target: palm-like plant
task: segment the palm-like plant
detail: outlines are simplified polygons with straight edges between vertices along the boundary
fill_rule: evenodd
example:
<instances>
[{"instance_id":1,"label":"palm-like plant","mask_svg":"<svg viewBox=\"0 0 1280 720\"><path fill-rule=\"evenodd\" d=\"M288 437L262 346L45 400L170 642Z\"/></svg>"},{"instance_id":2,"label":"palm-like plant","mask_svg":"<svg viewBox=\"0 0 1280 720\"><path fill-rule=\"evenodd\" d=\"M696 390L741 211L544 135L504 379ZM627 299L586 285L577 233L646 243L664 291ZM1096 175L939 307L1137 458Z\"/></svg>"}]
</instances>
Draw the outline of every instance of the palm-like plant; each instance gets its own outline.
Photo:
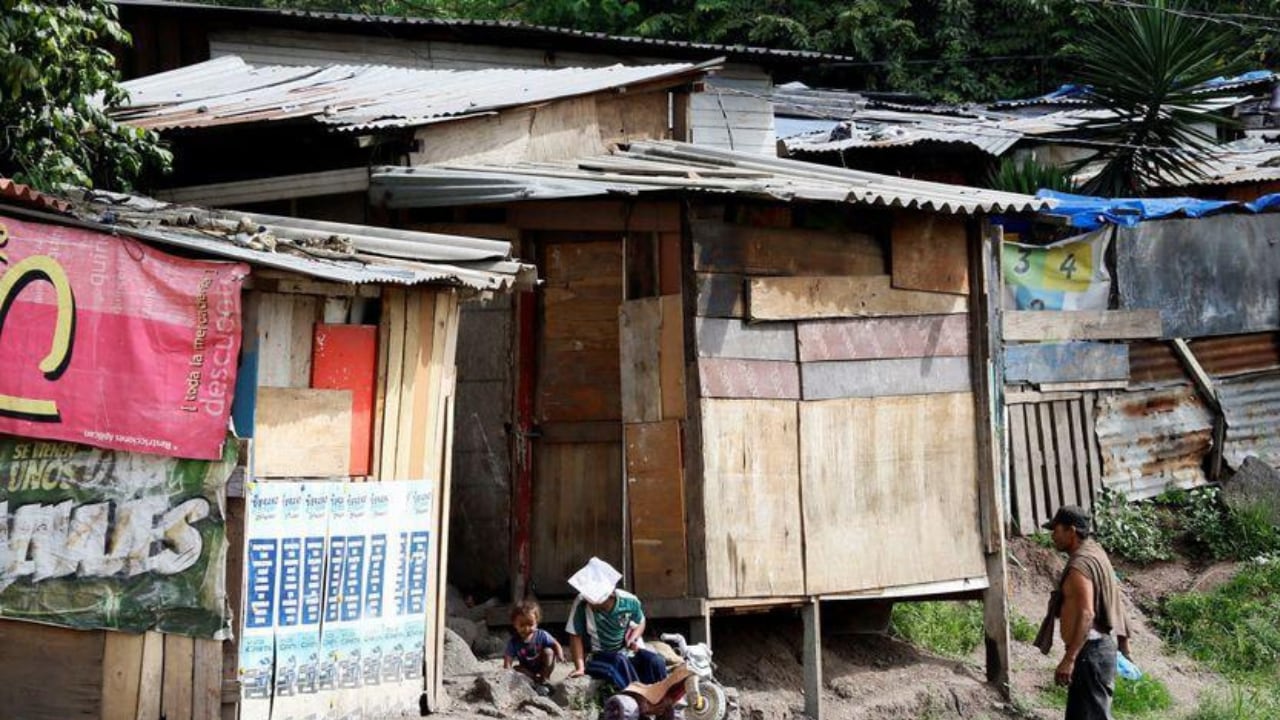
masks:
<instances>
[{"instance_id":1,"label":"palm-like plant","mask_svg":"<svg viewBox=\"0 0 1280 720\"><path fill-rule=\"evenodd\" d=\"M1242 64L1241 44L1231 30L1187 14L1181 0L1149 0L1148 4L1116 6L1100 13L1090 31L1076 44L1075 54L1079 63L1078 78L1092 87L1092 100L1109 112L1083 126L1099 142L1100 150L1085 162L1102 167L1082 188L1088 193L1112 196L1139 195L1145 188L1167 181L1196 179L1200 163L1207 159L1217 138L1204 130L1229 121L1214 112L1208 102L1226 93L1205 88L1205 83L1219 76L1234 74Z\"/></svg>"}]
</instances>

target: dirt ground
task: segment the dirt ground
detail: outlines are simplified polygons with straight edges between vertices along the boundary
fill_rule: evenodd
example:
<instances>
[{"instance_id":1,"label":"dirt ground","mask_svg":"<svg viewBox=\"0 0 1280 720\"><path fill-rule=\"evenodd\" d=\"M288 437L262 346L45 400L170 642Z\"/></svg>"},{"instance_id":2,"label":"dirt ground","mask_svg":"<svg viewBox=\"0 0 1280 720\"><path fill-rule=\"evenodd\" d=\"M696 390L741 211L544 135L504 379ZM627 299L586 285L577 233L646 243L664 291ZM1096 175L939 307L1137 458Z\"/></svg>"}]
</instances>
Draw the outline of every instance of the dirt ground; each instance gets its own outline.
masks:
<instances>
[{"instance_id":1,"label":"dirt ground","mask_svg":"<svg viewBox=\"0 0 1280 720\"><path fill-rule=\"evenodd\" d=\"M1046 698L1061 648L1059 640L1052 655L1046 657L1028 643L1012 642L1011 653L1013 703L1007 703L984 681L982 648L961 661L936 656L885 635L824 635L824 716L840 720L885 719L980 719L1021 718L1025 720L1060 718L1063 710L1052 707ZM798 720L803 717L802 623L795 610L715 619L713 633L717 678L737 689L742 720ZM1116 563L1132 608L1134 661L1145 671L1165 683L1176 703L1169 717L1179 717L1194 708L1203 692L1221 687L1223 680L1186 657L1168 654L1143 613L1163 596L1192 589L1205 590L1230 578L1236 567L1225 563L1201 568L1183 560L1140 567ZM456 642L449 662L456 670L447 682L453 706L434 717L458 720L499 717L563 717L578 720L595 720L595 711L584 699L585 688L572 688L568 699L561 691L558 705L534 697L502 672L500 659L470 659L466 643ZM1010 610L1038 626L1049 593L1063 563L1060 555L1020 538L1010 543ZM562 665L553 680L560 681L570 668ZM491 653L496 643L483 644Z\"/></svg>"}]
</instances>

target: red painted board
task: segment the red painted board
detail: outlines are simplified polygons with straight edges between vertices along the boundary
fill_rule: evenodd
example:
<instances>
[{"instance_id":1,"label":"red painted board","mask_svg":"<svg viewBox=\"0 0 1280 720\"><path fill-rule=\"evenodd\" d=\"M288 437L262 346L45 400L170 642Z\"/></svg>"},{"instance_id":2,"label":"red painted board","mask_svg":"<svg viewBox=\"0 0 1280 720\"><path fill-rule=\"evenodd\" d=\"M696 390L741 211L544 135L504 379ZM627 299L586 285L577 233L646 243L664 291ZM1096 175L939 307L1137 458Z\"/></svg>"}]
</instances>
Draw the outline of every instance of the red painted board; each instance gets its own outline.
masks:
<instances>
[{"instance_id":1,"label":"red painted board","mask_svg":"<svg viewBox=\"0 0 1280 720\"><path fill-rule=\"evenodd\" d=\"M316 324L313 349L311 387L318 389L344 389L352 392L352 416L350 476L366 476L370 473L373 426L373 409L377 371L378 326L372 325Z\"/></svg>"}]
</instances>

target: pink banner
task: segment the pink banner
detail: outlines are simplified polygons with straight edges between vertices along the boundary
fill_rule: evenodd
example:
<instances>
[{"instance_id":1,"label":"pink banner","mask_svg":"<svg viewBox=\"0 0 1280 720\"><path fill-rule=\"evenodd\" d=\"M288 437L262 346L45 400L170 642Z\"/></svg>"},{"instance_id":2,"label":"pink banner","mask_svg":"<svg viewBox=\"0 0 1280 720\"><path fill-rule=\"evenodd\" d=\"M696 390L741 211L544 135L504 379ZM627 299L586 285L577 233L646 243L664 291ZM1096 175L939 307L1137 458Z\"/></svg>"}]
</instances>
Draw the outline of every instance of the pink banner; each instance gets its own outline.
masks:
<instances>
[{"instance_id":1,"label":"pink banner","mask_svg":"<svg viewBox=\"0 0 1280 720\"><path fill-rule=\"evenodd\" d=\"M120 450L208 460L219 459L228 424L241 336L240 287L249 269L243 264L184 259L168 255L140 242L92 231L0 217L0 399L0 433L69 441Z\"/></svg>"}]
</instances>

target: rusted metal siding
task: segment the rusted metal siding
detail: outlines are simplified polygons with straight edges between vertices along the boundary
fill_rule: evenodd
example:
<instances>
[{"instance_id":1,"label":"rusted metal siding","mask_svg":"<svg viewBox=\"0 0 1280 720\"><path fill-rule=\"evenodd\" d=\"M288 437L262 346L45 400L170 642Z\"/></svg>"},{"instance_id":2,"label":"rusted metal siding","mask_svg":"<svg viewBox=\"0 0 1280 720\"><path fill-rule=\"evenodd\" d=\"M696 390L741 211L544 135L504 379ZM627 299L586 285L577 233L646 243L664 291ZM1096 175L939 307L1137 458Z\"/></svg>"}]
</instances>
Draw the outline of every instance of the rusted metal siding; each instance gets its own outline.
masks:
<instances>
[{"instance_id":1,"label":"rusted metal siding","mask_svg":"<svg viewBox=\"0 0 1280 720\"><path fill-rule=\"evenodd\" d=\"M1193 352L1207 372L1215 376L1228 376L1280 368L1280 334L1270 332L1195 339L1189 343ZM1137 384L1168 381L1190 381L1168 342L1135 342L1130 344L1130 382Z\"/></svg>"},{"instance_id":2,"label":"rusted metal siding","mask_svg":"<svg viewBox=\"0 0 1280 720\"><path fill-rule=\"evenodd\" d=\"M1153 221L1118 229L1116 248L1117 277L1122 309L1159 309L1165 338L1193 338L1280 330L1280 297L1275 290L1280 282L1280 254L1276 253L1275 240L1280 234L1280 214L1256 215L1221 215L1205 218Z\"/></svg>"},{"instance_id":3,"label":"rusted metal siding","mask_svg":"<svg viewBox=\"0 0 1280 720\"><path fill-rule=\"evenodd\" d=\"M1218 384L1218 392L1226 415L1228 427L1223 457L1229 467L1238 468L1249 455L1256 456L1273 467L1280 466L1280 372L1269 372L1230 378Z\"/></svg>"},{"instance_id":4,"label":"rusted metal siding","mask_svg":"<svg viewBox=\"0 0 1280 720\"><path fill-rule=\"evenodd\" d=\"M1190 385L1178 386L1132 392L1122 392L1098 398L1096 431L1102 457L1104 487L1123 492L1130 500L1153 497L1172 487L1193 487L1207 482L1201 463L1211 446L1212 416Z\"/></svg>"}]
</instances>

